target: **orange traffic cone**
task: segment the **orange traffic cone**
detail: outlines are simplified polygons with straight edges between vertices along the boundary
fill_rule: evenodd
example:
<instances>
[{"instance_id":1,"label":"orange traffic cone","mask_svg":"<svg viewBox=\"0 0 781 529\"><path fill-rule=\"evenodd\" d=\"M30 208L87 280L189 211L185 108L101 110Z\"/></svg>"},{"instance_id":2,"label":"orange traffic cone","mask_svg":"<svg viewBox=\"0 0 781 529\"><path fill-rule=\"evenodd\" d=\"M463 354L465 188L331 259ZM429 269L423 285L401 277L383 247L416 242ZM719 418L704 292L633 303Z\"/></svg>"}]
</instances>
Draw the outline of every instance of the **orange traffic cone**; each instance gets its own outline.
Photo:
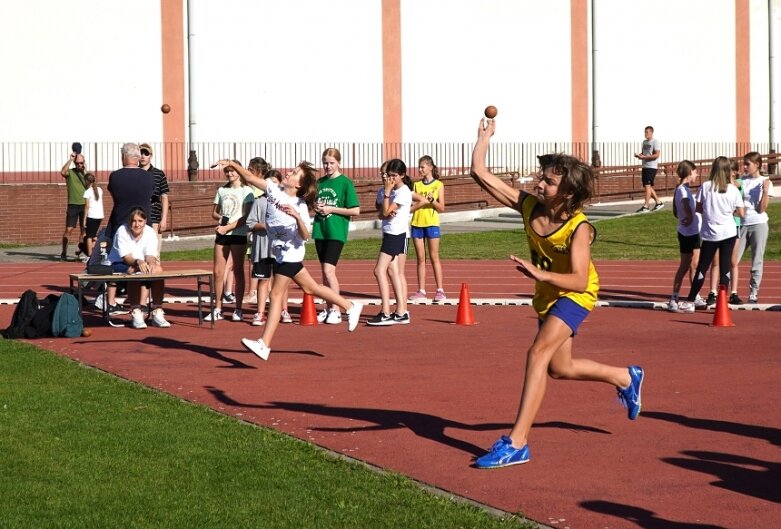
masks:
<instances>
[{"instance_id":1,"label":"orange traffic cone","mask_svg":"<svg viewBox=\"0 0 781 529\"><path fill-rule=\"evenodd\" d=\"M317 325L317 315L314 302L314 297L310 294L304 293L301 311L300 325Z\"/></svg>"},{"instance_id":2,"label":"orange traffic cone","mask_svg":"<svg viewBox=\"0 0 781 529\"><path fill-rule=\"evenodd\" d=\"M732 321L727 299L726 286L720 284L717 300L716 308L713 321L711 326L716 327L732 327L735 325Z\"/></svg>"},{"instance_id":3,"label":"orange traffic cone","mask_svg":"<svg viewBox=\"0 0 781 529\"><path fill-rule=\"evenodd\" d=\"M462 283L458 307L456 322L457 325L474 325L475 323L470 299L469 290L467 283Z\"/></svg>"}]
</instances>

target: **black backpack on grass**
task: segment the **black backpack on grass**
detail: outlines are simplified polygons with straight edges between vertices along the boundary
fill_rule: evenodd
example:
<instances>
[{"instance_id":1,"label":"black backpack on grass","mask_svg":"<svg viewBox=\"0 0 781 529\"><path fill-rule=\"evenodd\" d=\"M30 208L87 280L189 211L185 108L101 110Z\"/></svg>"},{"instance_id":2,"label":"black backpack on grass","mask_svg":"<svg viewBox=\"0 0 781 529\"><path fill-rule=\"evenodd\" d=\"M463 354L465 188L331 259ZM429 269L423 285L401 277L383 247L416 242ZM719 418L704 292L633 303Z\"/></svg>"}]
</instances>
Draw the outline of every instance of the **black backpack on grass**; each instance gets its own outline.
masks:
<instances>
[{"instance_id":1,"label":"black backpack on grass","mask_svg":"<svg viewBox=\"0 0 781 529\"><path fill-rule=\"evenodd\" d=\"M28 289L22 294L13 314L10 326L2 331L2 336L7 339L30 338L46 336L48 329L44 330L43 333L37 336L33 322L37 314L40 310L40 304L35 291ZM35 323L36 327L41 325L40 316Z\"/></svg>"}]
</instances>

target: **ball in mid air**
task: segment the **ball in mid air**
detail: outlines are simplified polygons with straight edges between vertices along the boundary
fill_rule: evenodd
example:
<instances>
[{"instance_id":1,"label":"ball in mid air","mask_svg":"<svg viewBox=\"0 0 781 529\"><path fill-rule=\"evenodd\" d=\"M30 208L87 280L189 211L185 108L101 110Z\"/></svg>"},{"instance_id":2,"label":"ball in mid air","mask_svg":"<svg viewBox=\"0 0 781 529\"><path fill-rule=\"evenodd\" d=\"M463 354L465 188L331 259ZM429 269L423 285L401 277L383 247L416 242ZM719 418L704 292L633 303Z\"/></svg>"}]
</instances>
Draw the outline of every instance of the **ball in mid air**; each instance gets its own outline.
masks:
<instances>
[{"instance_id":1,"label":"ball in mid air","mask_svg":"<svg viewBox=\"0 0 781 529\"><path fill-rule=\"evenodd\" d=\"M170 105L166 103L161 106L161 112L165 113L166 114L170 112L171 110L171 109Z\"/></svg>"},{"instance_id":2,"label":"ball in mid air","mask_svg":"<svg viewBox=\"0 0 781 529\"><path fill-rule=\"evenodd\" d=\"M485 117L491 119L495 118L498 112L496 107L492 105L485 107L484 113Z\"/></svg>"}]
</instances>

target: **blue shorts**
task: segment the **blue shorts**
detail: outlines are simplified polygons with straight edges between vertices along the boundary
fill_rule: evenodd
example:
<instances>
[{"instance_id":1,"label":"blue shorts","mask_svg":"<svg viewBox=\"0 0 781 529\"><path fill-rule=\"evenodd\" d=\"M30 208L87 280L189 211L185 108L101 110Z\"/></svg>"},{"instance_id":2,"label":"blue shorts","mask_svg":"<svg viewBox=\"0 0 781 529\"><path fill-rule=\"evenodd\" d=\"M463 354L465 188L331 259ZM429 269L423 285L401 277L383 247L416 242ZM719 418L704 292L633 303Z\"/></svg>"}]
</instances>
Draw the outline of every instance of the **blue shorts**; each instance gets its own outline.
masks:
<instances>
[{"instance_id":1,"label":"blue shorts","mask_svg":"<svg viewBox=\"0 0 781 529\"><path fill-rule=\"evenodd\" d=\"M411 237L415 239L426 239L441 238L440 226L433 226L423 227L411 226Z\"/></svg>"},{"instance_id":2,"label":"blue shorts","mask_svg":"<svg viewBox=\"0 0 781 529\"><path fill-rule=\"evenodd\" d=\"M555 316L566 324L572 331L571 336L575 336L580 325L589 314L588 310L566 297L562 297L557 300L549 310L546 316ZM538 323L540 328L545 321L541 318Z\"/></svg>"}]
</instances>

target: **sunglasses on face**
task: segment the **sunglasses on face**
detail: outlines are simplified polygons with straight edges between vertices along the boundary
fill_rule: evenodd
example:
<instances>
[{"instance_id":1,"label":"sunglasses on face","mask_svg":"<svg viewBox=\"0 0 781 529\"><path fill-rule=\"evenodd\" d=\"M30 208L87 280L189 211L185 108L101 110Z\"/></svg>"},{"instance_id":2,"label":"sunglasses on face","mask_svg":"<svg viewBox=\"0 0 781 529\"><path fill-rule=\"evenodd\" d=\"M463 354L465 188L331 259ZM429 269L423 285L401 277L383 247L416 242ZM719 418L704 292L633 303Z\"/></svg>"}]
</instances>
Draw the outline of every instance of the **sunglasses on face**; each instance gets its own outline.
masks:
<instances>
[{"instance_id":1,"label":"sunglasses on face","mask_svg":"<svg viewBox=\"0 0 781 529\"><path fill-rule=\"evenodd\" d=\"M151 153L145 150L141 150L140 152L142 156L150 156L151 154Z\"/></svg>"}]
</instances>

